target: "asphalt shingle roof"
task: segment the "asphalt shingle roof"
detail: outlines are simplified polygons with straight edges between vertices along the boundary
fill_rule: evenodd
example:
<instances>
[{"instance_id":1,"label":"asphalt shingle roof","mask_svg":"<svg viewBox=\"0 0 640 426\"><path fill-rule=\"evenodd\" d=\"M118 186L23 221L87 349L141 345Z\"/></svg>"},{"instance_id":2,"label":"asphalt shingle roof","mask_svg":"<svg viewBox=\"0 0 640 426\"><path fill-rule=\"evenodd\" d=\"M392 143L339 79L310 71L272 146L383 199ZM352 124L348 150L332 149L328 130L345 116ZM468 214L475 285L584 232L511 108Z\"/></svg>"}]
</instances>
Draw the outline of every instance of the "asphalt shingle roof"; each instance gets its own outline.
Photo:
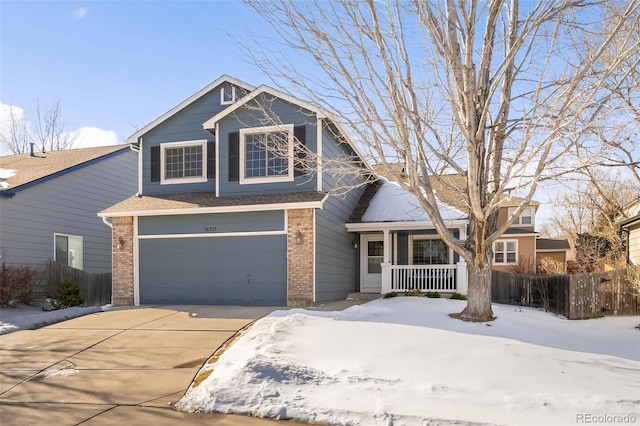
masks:
<instances>
[{"instance_id":1,"label":"asphalt shingle roof","mask_svg":"<svg viewBox=\"0 0 640 426\"><path fill-rule=\"evenodd\" d=\"M570 246L568 240L564 239L558 239L538 238L536 241L536 250L570 250Z\"/></svg>"},{"instance_id":2,"label":"asphalt shingle roof","mask_svg":"<svg viewBox=\"0 0 640 426\"><path fill-rule=\"evenodd\" d=\"M260 194L225 197L216 197L215 192L195 192L193 193L180 193L133 196L100 212L105 216L112 214L151 211L180 210L198 208L233 207L295 203L320 202L327 196L327 192L305 192L274 194Z\"/></svg>"},{"instance_id":3,"label":"asphalt shingle roof","mask_svg":"<svg viewBox=\"0 0 640 426\"><path fill-rule=\"evenodd\" d=\"M15 170L16 175L4 180L9 184L8 190L10 191L18 187L52 175L82 164L119 151L129 149L129 145L120 144L111 146L98 147L37 153L33 157L29 154L22 154L0 157L0 168L4 169Z\"/></svg>"}]
</instances>

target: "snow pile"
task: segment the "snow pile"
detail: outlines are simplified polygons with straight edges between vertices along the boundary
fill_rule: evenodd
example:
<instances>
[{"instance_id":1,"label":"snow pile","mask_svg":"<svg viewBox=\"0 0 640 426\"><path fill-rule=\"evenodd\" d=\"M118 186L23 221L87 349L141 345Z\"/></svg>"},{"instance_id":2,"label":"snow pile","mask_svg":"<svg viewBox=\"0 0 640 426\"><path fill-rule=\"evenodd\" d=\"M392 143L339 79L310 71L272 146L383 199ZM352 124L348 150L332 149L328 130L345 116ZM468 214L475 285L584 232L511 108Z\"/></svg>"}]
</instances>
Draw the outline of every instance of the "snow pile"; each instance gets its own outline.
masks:
<instances>
[{"instance_id":1,"label":"snow pile","mask_svg":"<svg viewBox=\"0 0 640 426\"><path fill-rule=\"evenodd\" d=\"M15 308L0 308L0 334L4 334L22 329L31 329L63 321L69 319L108 309L110 305L106 305L102 307L75 307L58 310L48 311L43 310L43 308L48 308L48 304L44 305L27 306L27 305L18 304Z\"/></svg>"},{"instance_id":2,"label":"snow pile","mask_svg":"<svg viewBox=\"0 0 640 426\"><path fill-rule=\"evenodd\" d=\"M496 305L497 320L490 325L465 323L449 318L445 313L461 311L463 302L422 298L397 298L353 307L343 312L279 311L259 321L224 353L215 364L206 364L200 374L211 372L205 380L191 388L177 405L180 410L228 412L342 425L403 425L484 423L529 425L552 424L575 424L579 415L630 415L640 421L639 387L640 383L640 332L632 328L639 318L618 318L573 322L540 311ZM615 351L632 359L554 348L558 342L574 347L591 348L600 344L622 346ZM599 340L614 334L624 335L604 342ZM623 339L630 339L633 346L625 349ZM538 346L522 340L538 340ZM453 332L444 328L464 328ZM486 336L485 332L504 336Z\"/></svg>"}]
</instances>

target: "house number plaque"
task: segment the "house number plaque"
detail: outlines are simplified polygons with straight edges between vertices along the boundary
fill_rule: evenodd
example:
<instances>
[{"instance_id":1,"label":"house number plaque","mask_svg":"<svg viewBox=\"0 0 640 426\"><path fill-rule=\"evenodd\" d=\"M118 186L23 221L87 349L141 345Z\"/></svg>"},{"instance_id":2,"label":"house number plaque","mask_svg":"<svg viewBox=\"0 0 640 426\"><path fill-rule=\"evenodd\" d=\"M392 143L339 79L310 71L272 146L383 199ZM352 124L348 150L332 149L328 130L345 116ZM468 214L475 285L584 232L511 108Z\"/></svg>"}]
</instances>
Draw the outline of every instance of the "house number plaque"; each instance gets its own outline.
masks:
<instances>
[{"instance_id":1,"label":"house number plaque","mask_svg":"<svg viewBox=\"0 0 640 426\"><path fill-rule=\"evenodd\" d=\"M204 232L217 232L217 227L215 226L205 226L204 228Z\"/></svg>"}]
</instances>

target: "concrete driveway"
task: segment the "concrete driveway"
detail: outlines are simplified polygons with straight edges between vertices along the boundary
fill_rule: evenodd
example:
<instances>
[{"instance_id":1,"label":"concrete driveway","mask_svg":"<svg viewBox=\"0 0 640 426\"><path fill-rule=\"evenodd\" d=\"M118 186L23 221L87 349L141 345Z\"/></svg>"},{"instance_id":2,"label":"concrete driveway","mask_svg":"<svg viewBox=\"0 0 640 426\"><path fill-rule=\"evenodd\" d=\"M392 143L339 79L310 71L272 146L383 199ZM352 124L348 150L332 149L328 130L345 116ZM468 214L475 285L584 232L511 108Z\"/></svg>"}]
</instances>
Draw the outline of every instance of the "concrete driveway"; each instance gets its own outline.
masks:
<instances>
[{"instance_id":1,"label":"concrete driveway","mask_svg":"<svg viewBox=\"0 0 640 426\"><path fill-rule=\"evenodd\" d=\"M26 330L0 336L0 425L35 425L40 424L73 425L78 424L91 425L134 424L173 425L179 424L254 425L272 424L276 421L248 417L211 414L191 414L176 412L173 406L182 396L203 363L230 337L242 327L277 308L209 306L165 306L111 310L73 319L36 330Z\"/></svg>"}]
</instances>

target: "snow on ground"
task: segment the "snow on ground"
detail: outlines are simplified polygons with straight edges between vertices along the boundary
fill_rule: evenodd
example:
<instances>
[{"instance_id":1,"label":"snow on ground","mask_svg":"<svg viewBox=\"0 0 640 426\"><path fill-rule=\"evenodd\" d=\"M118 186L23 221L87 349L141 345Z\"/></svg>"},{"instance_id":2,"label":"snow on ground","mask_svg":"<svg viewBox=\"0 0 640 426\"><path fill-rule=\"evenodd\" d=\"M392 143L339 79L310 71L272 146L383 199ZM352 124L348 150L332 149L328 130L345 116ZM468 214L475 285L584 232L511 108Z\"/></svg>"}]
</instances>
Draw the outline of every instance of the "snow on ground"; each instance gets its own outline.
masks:
<instances>
[{"instance_id":1,"label":"snow on ground","mask_svg":"<svg viewBox=\"0 0 640 426\"><path fill-rule=\"evenodd\" d=\"M504 305L493 305L497 320L490 323L468 323L450 318L447 314L462 311L466 302L441 299L403 297L376 301L339 312L322 312L303 310L277 311L259 321L227 349L215 364L205 364L200 374L213 370L205 380L189 389L177 406L179 410L228 412L342 425L451 425L488 424L511 425L566 425L604 420L613 423L632 422L640 422L640 331L634 328L640 321L640 317L618 317L573 322L538 310Z\"/></svg>"},{"instance_id":2,"label":"snow on ground","mask_svg":"<svg viewBox=\"0 0 640 426\"><path fill-rule=\"evenodd\" d=\"M109 304L102 307L75 307L51 311L42 310L50 308L48 304L37 304L33 306L29 306L17 303L16 307L4 308L0 308L0 335L23 329L31 329L88 314L101 311L109 308Z\"/></svg>"}]
</instances>

